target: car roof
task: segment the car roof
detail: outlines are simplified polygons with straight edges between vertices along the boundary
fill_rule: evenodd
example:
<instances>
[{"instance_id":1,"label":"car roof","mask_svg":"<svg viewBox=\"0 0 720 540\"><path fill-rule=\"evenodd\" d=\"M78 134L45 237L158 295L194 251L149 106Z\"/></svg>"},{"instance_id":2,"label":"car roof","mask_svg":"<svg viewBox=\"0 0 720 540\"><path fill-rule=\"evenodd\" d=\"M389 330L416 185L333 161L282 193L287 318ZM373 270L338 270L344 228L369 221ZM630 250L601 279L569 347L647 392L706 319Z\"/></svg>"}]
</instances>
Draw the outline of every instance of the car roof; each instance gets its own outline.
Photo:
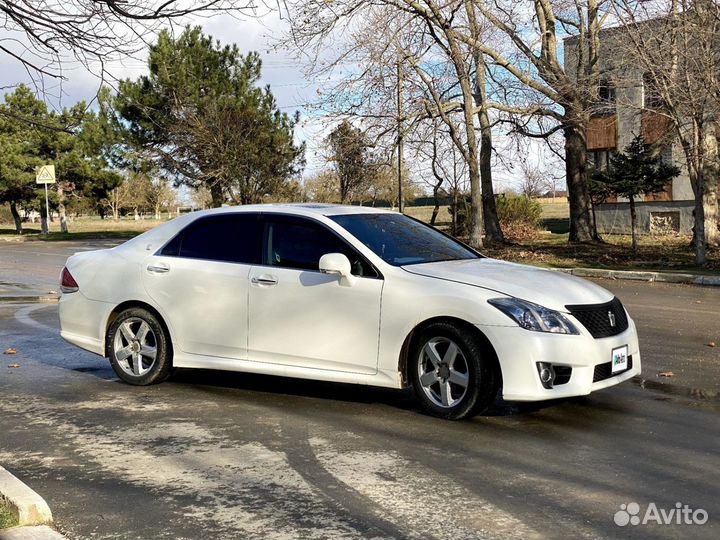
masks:
<instances>
[{"instance_id":1,"label":"car roof","mask_svg":"<svg viewBox=\"0 0 720 540\"><path fill-rule=\"evenodd\" d=\"M280 204L262 204L235 206L228 206L196 212L195 215L200 214L205 215L218 213L237 212L256 212L279 213L287 213L301 215L319 215L328 216L352 214L385 213L392 213L392 210L364 206L335 204L313 203L282 203Z\"/></svg>"},{"instance_id":2,"label":"car roof","mask_svg":"<svg viewBox=\"0 0 720 540\"><path fill-rule=\"evenodd\" d=\"M328 216L358 214L378 213L394 214L396 213L386 209L349 205L310 203L289 203L285 204L264 204L233 206L228 206L206 210L192 212L182 215L129 240L114 249L122 251L136 249L145 251L156 249L167 241L180 230L191 222L208 215L215 215L227 213L243 213L248 212L279 213L310 217L315 216Z\"/></svg>"}]
</instances>

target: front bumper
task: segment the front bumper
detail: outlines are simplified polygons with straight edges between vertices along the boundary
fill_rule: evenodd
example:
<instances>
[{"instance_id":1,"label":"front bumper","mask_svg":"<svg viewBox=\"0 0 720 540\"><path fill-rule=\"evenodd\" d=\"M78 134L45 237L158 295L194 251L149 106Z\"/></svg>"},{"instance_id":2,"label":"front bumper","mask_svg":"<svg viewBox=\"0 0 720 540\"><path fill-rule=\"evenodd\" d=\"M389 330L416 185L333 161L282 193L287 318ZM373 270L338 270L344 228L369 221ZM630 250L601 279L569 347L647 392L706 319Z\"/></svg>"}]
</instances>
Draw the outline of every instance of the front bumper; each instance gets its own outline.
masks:
<instances>
[{"instance_id":1,"label":"front bumper","mask_svg":"<svg viewBox=\"0 0 720 540\"><path fill-rule=\"evenodd\" d=\"M630 318L628 329L621 334L607 338L595 339L583 329L581 335L565 335L534 332L518 327L483 326L479 327L495 348L501 368L503 380L503 399L510 401L536 401L586 395L596 390L615 385L641 373L641 361L635 324ZM612 349L628 344L628 352L632 357L632 368L601 381L593 382L595 366L610 362ZM572 367L572 373L569 381L549 389L543 387L536 366L537 361Z\"/></svg>"}]
</instances>

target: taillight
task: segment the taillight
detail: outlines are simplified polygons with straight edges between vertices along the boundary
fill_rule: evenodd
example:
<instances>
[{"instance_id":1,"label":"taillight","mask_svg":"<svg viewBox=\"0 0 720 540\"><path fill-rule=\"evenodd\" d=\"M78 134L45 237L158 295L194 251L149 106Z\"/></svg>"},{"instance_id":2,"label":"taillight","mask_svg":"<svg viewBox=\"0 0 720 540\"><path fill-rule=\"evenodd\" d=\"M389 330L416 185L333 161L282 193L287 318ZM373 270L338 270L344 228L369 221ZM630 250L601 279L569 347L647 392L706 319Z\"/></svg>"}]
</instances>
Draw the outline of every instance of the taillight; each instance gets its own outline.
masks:
<instances>
[{"instance_id":1,"label":"taillight","mask_svg":"<svg viewBox=\"0 0 720 540\"><path fill-rule=\"evenodd\" d=\"M60 288L63 293L71 293L79 291L79 286L69 271L65 266L61 274L60 284Z\"/></svg>"}]
</instances>

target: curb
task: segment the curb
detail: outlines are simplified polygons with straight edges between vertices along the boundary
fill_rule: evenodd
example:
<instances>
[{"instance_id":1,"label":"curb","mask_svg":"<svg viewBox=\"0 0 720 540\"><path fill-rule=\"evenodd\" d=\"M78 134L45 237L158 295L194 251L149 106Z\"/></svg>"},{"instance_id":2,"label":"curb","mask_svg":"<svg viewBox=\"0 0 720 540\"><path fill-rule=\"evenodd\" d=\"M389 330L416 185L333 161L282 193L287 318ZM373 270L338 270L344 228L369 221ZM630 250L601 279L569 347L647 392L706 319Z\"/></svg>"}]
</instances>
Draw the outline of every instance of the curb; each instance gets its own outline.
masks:
<instances>
[{"instance_id":1,"label":"curb","mask_svg":"<svg viewBox=\"0 0 720 540\"><path fill-rule=\"evenodd\" d=\"M714 275L701 275L685 273L674 273L643 271L633 271L613 270L582 268L559 268L554 270L580 277L593 278L620 279L654 282L686 284L705 286L720 286L720 276Z\"/></svg>"},{"instance_id":2,"label":"curb","mask_svg":"<svg viewBox=\"0 0 720 540\"><path fill-rule=\"evenodd\" d=\"M0 295L0 303L55 303L59 302L59 296L45 295L28 295L6 296Z\"/></svg>"},{"instance_id":3,"label":"curb","mask_svg":"<svg viewBox=\"0 0 720 540\"><path fill-rule=\"evenodd\" d=\"M41 526L30 526L14 527L0 530L0 540L66 540L65 536L45 524Z\"/></svg>"},{"instance_id":4,"label":"curb","mask_svg":"<svg viewBox=\"0 0 720 540\"><path fill-rule=\"evenodd\" d=\"M52 524L53 520L51 512L47 504L43 498L4 468L0 466L0 502L4 503L17 516L18 522L18 526Z\"/></svg>"}]
</instances>

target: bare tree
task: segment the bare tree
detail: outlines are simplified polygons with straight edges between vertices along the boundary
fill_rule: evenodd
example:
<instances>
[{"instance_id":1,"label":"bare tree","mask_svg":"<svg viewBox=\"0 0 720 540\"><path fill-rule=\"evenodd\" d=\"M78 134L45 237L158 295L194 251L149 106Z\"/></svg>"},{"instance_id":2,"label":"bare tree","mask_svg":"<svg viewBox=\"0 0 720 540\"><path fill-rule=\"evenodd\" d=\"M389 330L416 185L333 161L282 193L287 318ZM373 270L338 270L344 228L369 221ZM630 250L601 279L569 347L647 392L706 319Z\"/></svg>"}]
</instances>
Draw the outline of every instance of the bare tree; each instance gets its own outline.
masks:
<instances>
[{"instance_id":1,"label":"bare tree","mask_svg":"<svg viewBox=\"0 0 720 540\"><path fill-rule=\"evenodd\" d=\"M544 194L548 189L548 180L544 173L540 167L531 163L526 159L520 161L520 167L522 175L520 182L520 190L523 195L529 198L537 198Z\"/></svg>"},{"instance_id":2,"label":"bare tree","mask_svg":"<svg viewBox=\"0 0 720 540\"><path fill-rule=\"evenodd\" d=\"M436 114L444 118L457 110L462 110L469 128L468 114L493 109L522 118L541 116L555 121L546 131L532 132L523 121L516 125L528 137L546 137L561 130L565 136L566 172L571 216L569 241L592 241L592 219L588 186L586 126L598 102L600 68L597 62L601 46L600 32L613 13L613 0L511 0L475 1L398 0L337 2L327 3L320 0L297 0L294 4L298 9L290 13L295 27L294 37L301 46L316 42L318 36L326 36L344 21L356 19L378 4L395 9L395 14L383 17L387 27L405 13L412 21L421 22L437 48L435 58L440 54L457 68L455 92L433 92ZM485 97L467 84L470 70L462 67L464 54L468 54L480 65L480 58L487 66L491 91ZM465 131L471 191L477 194L479 173L474 170L477 165L474 127ZM565 63L562 42L566 38L574 38L576 54ZM438 63L431 58L418 65L423 70ZM354 53L346 50L348 59ZM476 67L476 75L483 72Z\"/></svg>"},{"instance_id":3,"label":"bare tree","mask_svg":"<svg viewBox=\"0 0 720 540\"><path fill-rule=\"evenodd\" d=\"M60 2L53 0L0 0L0 52L21 65L38 88L45 91L53 81L63 81L71 64L80 63L103 79L109 75L106 69L107 63L114 59L132 57L142 50L161 28L175 22L185 22L190 15L205 16L221 13L254 13L255 7L253 0L67 0Z\"/></svg>"},{"instance_id":4,"label":"bare tree","mask_svg":"<svg viewBox=\"0 0 720 540\"><path fill-rule=\"evenodd\" d=\"M304 194L303 199L314 202L325 203L336 203L340 200L339 187L339 182L336 172L332 170L324 170L316 173L306 179L304 183Z\"/></svg>"},{"instance_id":5,"label":"bare tree","mask_svg":"<svg viewBox=\"0 0 720 540\"><path fill-rule=\"evenodd\" d=\"M147 185L145 192L145 199L148 206L153 212L155 220L160 220L162 211L164 210L169 212L172 207L177 201L177 193L171 186L170 182L166 179L162 177L152 177Z\"/></svg>"},{"instance_id":6,"label":"bare tree","mask_svg":"<svg viewBox=\"0 0 720 540\"><path fill-rule=\"evenodd\" d=\"M720 4L713 0L668 0L649 3L635 1L619 3L616 9L619 18L624 24L623 35L628 46L628 61L642 72L646 105L655 125L671 140L676 139L682 148L695 200L694 213L694 244L696 264L704 264L706 260L706 245L720 246L720 234L718 230L718 143L720 124Z\"/></svg>"},{"instance_id":7,"label":"bare tree","mask_svg":"<svg viewBox=\"0 0 720 540\"><path fill-rule=\"evenodd\" d=\"M457 38L451 24L441 27L413 12L409 3L395 2L343 1L330 4L317 0L297 0L288 3L293 29L290 43L309 54L316 54L313 73L326 75L351 63L361 68L343 71L342 81L327 90L325 105L337 114L362 118L380 146L384 137L394 143L398 122L403 125L403 132L407 137L424 122L436 118L446 125L452 141L467 164L472 196L470 244L482 246L483 234L488 242L502 242L502 234L497 220L490 165L492 132L484 101L485 68L482 55ZM474 13L471 2L451 2L459 14L455 26L466 28L471 25L475 36L482 31L480 21L471 19ZM330 61L323 60L320 51L327 42L332 42L334 51L339 53ZM397 94L398 84L402 84L403 108L399 118L393 97Z\"/></svg>"}]
</instances>

